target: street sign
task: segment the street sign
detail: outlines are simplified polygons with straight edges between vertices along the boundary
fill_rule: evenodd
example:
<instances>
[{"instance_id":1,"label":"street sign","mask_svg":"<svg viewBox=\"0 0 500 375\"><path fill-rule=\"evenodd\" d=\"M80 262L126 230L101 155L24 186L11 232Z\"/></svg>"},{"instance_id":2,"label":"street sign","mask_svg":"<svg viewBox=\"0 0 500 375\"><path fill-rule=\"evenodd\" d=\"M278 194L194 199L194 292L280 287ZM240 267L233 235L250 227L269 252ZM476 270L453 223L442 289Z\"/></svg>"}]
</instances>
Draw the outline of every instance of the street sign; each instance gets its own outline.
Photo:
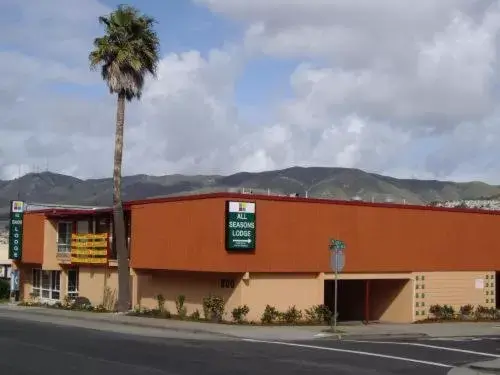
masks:
<instances>
[{"instance_id":1,"label":"street sign","mask_svg":"<svg viewBox=\"0 0 500 375\"><path fill-rule=\"evenodd\" d=\"M333 251L335 252L331 252L330 262L332 270L337 273L341 273L343 270L345 266L345 255L343 251Z\"/></svg>"},{"instance_id":2,"label":"street sign","mask_svg":"<svg viewBox=\"0 0 500 375\"><path fill-rule=\"evenodd\" d=\"M345 248L346 247L344 242L340 240L335 239L331 239L329 249L333 251L344 250Z\"/></svg>"},{"instance_id":3,"label":"street sign","mask_svg":"<svg viewBox=\"0 0 500 375\"><path fill-rule=\"evenodd\" d=\"M338 311L337 307L338 299L338 274L344 270L345 264L345 255L344 251L346 247L345 243L341 240L335 239L330 239L330 243L329 247L330 253L330 264L335 276L334 281L334 304L333 325L333 329L336 333L337 325L337 317Z\"/></svg>"}]
</instances>

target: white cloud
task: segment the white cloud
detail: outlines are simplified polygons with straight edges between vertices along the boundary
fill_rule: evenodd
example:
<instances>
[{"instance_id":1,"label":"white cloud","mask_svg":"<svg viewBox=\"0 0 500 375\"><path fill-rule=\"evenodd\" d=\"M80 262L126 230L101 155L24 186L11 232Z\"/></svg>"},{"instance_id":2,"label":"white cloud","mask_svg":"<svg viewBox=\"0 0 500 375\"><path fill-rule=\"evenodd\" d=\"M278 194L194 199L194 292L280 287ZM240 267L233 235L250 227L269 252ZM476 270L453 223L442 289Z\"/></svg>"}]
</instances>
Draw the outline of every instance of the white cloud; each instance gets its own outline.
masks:
<instances>
[{"instance_id":1,"label":"white cloud","mask_svg":"<svg viewBox=\"0 0 500 375\"><path fill-rule=\"evenodd\" d=\"M293 160L303 163L362 167L379 171L396 171L400 174L447 177L470 175L467 171L474 168L483 178L499 180L500 174L490 167L500 157L500 153L488 144L498 144L499 136L495 126L499 102L498 87L499 81L498 68L500 10L498 1L431 0L409 3L396 0L370 1L328 1L322 0L300 1L280 0L268 1L198 0L214 11L246 24L245 45L250 56L265 55L276 58L291 58L303 60L289 79L293 97L280 107L279 122L290 124L293 139L302 145L296 148ZM408 158L401 157L416 145L427 146L418 140L432 136L440 149L415 152L422 160L409 169ZM359 124L357 133L348 130L353 121Z\"/></svg>"},{"instance_id":2,"label":"white cloud","mask_svg":"<svg viewBox=\"0 0 500 375\"><path fill-rule=\"evenodd\" d=\"M496 145L500 142L499 116L498 63L500 15L498 3L491 0L424 0L410 3L398 0L369 1L285 0L196 0L214 11L240 23L246 30L241 45L212 50L206 56L195 50L166 54L161 60L157 80L148 80L141 102L127 106L124 164L125 173L228 173L243 170L253 171L301 165L356 167L408 177L457 177L478 176L499 181L500 175L492 163L500 158ZM44 167L48 162L50 169L85 177L111 175L115 106L115 99L109 95L98 74L88 71L87 58L93 38L100 34L96 18L109 10L97 1L55 0L41 2L4 0L0 6L0 32L7 37L0 47L0 66L4 77L0 83L0 139L8 139L0 149L0 177L16 177L19 165ZM278 104L272 113L244 118L238 110L247 103L236 103L235 87L248 59L264 56L300 61L289 78L289 95ZM15 11L20 18L8 18ZM258 123L255 118L268 119Z\"/></svg>"}]
</instances>

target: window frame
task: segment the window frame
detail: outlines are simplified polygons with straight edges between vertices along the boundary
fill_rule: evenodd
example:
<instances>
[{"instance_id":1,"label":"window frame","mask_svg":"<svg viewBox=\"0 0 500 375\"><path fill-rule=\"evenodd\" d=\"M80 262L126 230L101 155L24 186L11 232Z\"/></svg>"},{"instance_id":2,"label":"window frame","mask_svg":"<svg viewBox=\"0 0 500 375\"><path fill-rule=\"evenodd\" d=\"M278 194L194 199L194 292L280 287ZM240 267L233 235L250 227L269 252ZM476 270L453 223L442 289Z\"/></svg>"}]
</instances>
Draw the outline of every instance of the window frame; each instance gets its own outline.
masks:
<instances>
[{"instance_id":1,"label":"window frame","mask_svg":"<svg viewBox=\"0 0 500 375\"><path fill-rule=\"evenodd\" d=\"M32 278L32 295L35 297L40 297L41 295L41 271L43 271L39 268L34 268L33 267L31 276Z\"/></svg>"},{"instance_id":2,"label":"window frame","mask_svg":"<svg viewBox=\"0 0 500 375\"><path fill-rule=\"evenodd\" d=\"M79 295L79 269L77 268L73 268L68 270L67 275L67 295L70 300L72 300L76 299ZM70 273L73 273L73 271L76 275L76 279L75 286L73 287L71 286L70 281Z\"/></svg>"},{"instance_id":3,"label":"window frame","mask_svg":"<svg viewBox=\"0 0 500 375\"><path fill-rule=\"evenodd\" d=\"M57 237L56 241L57 245L57 253L62 253L66 254L71 252L71 236L73 232L73 225L74 225L72 221L58 221L57 224ZM60 225L66 225L68 230L68 226L69 227L69 231L67 231L67 236L66 241L68 242L61 242L60 227Z\"/></svg>"},{"instance_id":4,"label":"window frame","mask_svg":"<svg viewBox=\"0 0 500 375\"><path fill-rule=\"evenodd\" d=\"M61 290L60 286L61 274L61 270L44 270L40 268L32 268L32 296L40 298L41 300L52 301L59 301L61 296L60 294ZM44 284L44 279L46 276L45 282Z\"/></svg>"}]
</instances>

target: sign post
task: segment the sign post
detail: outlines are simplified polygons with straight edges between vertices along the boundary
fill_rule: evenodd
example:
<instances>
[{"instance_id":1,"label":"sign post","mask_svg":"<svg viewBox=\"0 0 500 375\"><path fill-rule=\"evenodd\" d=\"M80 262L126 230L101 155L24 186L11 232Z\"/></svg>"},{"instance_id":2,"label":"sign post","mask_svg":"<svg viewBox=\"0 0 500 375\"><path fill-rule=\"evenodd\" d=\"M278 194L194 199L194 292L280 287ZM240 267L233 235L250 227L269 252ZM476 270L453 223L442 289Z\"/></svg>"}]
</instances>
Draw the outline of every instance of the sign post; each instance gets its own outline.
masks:
<instances>
[{"instance_id":1,"label":"sign post","mask_svg":"<svg viewBox=\"0 0 500 375\"><path fill-rule=\"evenodd\" d=\"M345 256L344 251L346 246L344 242L340 240L335 239L331 239L330 242L329 249L331 253L331 267L334 272L334 301L333 324L333 331L336 332L337 331L338 299L338 274L344 269L345 263Z\"/></svg>"},{"instance_id":2,"label":"sign post","mask_svg":"<svg viewBox=\"0 0 500 375\"><path fill-rule=\"evenodd\" d=\"M253 202L239 202L231 201L227 203L226 222L226 250L255 250L255 245L256 221L255 212L256 204Z\"/></svg>"},{"instance_id":3,"label":"sign post","mask_svg":"<svg viewBox=\"0 0 500 375\"><path fill-rule=\"evenodd\" d=\"M25 205L23 201L13 200L11 202L9 222L9 259L14 260L20 260L22 256L23 223Z\"/></svg>"}]
</instances>

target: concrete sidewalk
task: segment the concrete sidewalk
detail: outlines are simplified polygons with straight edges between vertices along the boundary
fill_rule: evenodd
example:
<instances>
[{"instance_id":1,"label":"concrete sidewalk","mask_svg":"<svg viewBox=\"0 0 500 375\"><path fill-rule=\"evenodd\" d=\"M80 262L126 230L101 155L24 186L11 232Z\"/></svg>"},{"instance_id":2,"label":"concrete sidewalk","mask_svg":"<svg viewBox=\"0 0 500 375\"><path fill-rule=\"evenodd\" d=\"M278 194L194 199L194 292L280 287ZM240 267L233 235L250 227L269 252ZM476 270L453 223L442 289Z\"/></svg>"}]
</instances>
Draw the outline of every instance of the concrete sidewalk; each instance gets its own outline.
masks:
<instances>
[{"instance_id":1,"label":"concrete sidewalk","mask_svg":"<svg viewBox=\"0 0 500 375\"><path fill-rule=\"evenodd\" d=\"M329 327L325 326L261 326L220 324L129 316L123 314L109 313L99 313L62 310L39 307L26 307L8 304L0 304L0 313L17 317L42 315L57 318L82 320L160 329L182 332L211 334L231 338L249 338L265 340L295 341L317 339L339 339L338 335L326 332ZM400 324L340 325L341 337L347 339L367 339L437 337L452 337L500 335L500 326L497 322L490 323L445 323L423 324Z\"/></svg>"},{"instance_id":2,"label":"concrete sidewalk","mask_svg":"<svg viewBox=\"0 0 500 375\"><path fill-rule=\"evenodd\" d=\"M78 311L72 311L38 307L26 307L8 304L4 304L0 306L0 315L5 314L21 319L25 316L47 316L55 318L80 320L87 321L126 325L138 327L153 328L193 334L199 333L215 335L230 338L249 338L265 340L296 341L313 339L315 335L328 328L323 326L288 326L274 327L242 325L220 324L190 321L183 321L171 319L157 319L153 318L129 316L117 313L98 313Z\"/></svg>"},{"instance_id":3,"label":"concrete sidewalk","mask_svg":"<svg viewBox=\"0 0 500 375\"><path fill-rule=\"evenodd\" d=\"M489 336L500 335L500 323L496 322L456 322L454 323L434 323L412 324L394 324L386 323L363 325L342 326L340 327L345 333L345 338L362 337L375 337L379 336L384 337L406 337L450 337L473 336Z\"/></svg>"},{"instance_id":4,"label":"concrete sidewalk","mask_svg":"<svg viewBox=\"0 0 500 375\"><path fill-rule=\"evenodd\" d=\"M464 367L460 367L454 368L447 373L450 375L473 375L496 374L500 374L500 359L496 359L494 360L486 361L470 364Z\"/></svg>"}]
</instances>

